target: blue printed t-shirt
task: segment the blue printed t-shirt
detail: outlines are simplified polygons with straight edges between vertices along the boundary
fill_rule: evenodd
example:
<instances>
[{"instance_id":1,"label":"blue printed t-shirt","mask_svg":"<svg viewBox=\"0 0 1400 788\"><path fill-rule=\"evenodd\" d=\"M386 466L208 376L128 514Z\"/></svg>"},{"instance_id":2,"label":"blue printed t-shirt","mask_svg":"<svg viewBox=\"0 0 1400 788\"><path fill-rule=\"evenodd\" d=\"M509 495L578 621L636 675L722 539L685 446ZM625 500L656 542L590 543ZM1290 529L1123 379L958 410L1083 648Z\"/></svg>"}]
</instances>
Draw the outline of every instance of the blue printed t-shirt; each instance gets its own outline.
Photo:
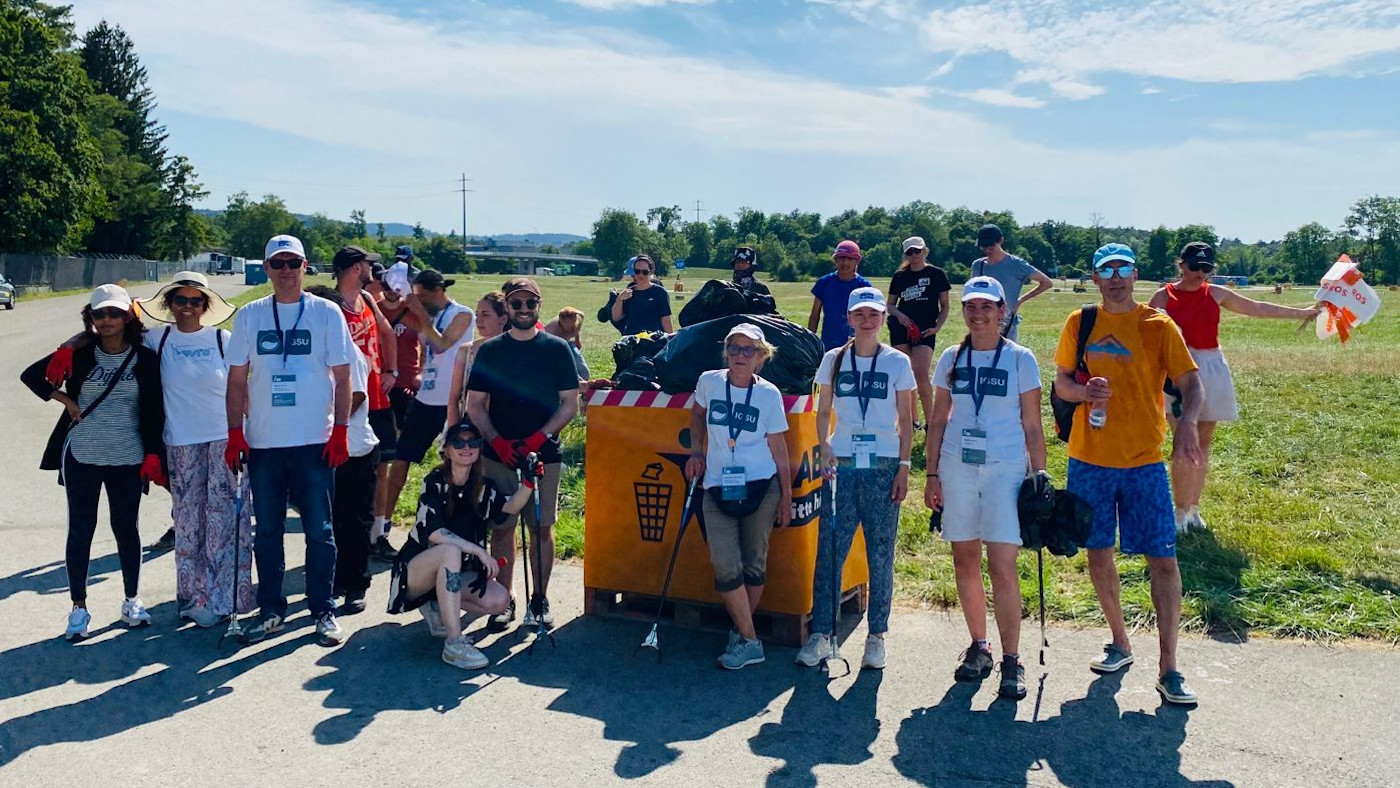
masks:
<instances>
[{"instance_id":1,"label":"blue printed t-shirt","mask_svg":"<svg viewBox=\"0 0 1400 788\"><path fill-rule=\"evenodd\" d=\"M873 286L868 280L858 274L848 281L841 281L835 272L821 276L814 284L810 292L821 302L823 314L820 335L825 349L830 350L843 345L853 333L847 320L847 308L851 292L857 288Z\"/></svg>"}]
</instances>

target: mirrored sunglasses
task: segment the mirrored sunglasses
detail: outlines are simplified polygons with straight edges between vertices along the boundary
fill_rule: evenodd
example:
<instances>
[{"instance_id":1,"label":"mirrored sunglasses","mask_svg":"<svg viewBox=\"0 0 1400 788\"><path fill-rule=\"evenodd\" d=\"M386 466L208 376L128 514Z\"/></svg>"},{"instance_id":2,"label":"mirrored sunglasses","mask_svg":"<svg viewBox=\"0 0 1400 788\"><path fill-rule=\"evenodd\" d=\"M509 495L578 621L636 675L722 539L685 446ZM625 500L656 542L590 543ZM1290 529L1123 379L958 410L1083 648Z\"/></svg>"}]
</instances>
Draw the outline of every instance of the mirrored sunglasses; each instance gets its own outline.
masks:
<instances>
[{"instance_id":1,"label":"mirrored sunglasses","mask_svg":"<svg viewBox=\"0 0 1400 788\"><path fill-rule=\"evenodd\" d=\"M1101 278L1107 279L1111 278L1116 274L1118 277L1126 279L1132 276L1135 270L1135 265L1126 263L1117 265L1107 264L1094 268L1096 274Z\"/></svg>"}]
</instances>

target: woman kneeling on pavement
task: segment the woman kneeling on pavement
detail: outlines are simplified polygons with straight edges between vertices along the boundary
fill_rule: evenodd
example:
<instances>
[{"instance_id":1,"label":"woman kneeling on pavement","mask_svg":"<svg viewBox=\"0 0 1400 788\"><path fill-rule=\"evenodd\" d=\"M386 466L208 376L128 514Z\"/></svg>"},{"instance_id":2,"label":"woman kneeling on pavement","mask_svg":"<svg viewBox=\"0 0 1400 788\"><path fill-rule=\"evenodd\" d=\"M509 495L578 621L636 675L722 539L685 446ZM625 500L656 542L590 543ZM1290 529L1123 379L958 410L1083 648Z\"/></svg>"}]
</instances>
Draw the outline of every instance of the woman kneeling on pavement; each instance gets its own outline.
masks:
<instances>
[{"instance_id":1,"label":"woman kneeling on pavement","mask_svg":"<svg viewBox=\"0 0 1400 788\"><path fill-rule=\"evenodd\" d=\"M509 593L495 578L500 567L484 546L490 528L525 507L534 492L534 478L526 477L514 495L507 499L485 475L481 456L482 436L469 422L460 421L446 431L442 452L445 461L425 477L419 500L416 526L400 551L391 588L390 614L419 609L434 636L446 638L441 656L446 663L465 669L480 669L490 662L463 633L462 611L473 617L502 613L508 605Z\"/></svg>"},{"instance_id":2,"label":"woman kneeling on pavement","mask_svg":"<svg viewBox=\"0 0 1400 788\"><path fill-rule=\"evenodd\" d=\"M20 378L40 399L59 401L66 409L51 435L39 467L59 471L68 502L68 528L65 559L72 604L64 636L69 640L87 638L91 616L87 608L87 586L91 547L97 525L100 491L106 487L112 531L116 540L124 593L120 619L130 627L148 625L152 619L137 594L142 554L137 520L145 483L166 484L162 434L165 420L159 361L155 353L141 344L142 324L132 310L132 299L123 288L108 283L95 289L82 313L85 334L93 334L96 340L71 351L72 374L63 390L48 380L46 374L54 353L25 368Z\"/></svg>"},{"instance_id":3,"label":"woman kneeling on pavement","mask_svg":"<svg viewBox=\"0 0 1400 788\"><path fill-rule=\"evenodd\" d=\"M820 538L813 585L812 635L797 655L797 664L815 667L830 653L836 594L834 567L843 565L858 525L863 527L869 571L870 594L867 639L861 667L883 669L886 661L885 637L892 602L894 553L900 504L907 494L912 438L912 398L916 385L909 357L878 340L887 306L884 295L873 286L854 289L848 298L847 320L856 333L846 344L825 353L816 376L820 389L817 411L817 428L824 478L835 482L835 522L821 527L833 530ZM832 413L836 416L835 433L831 429Z\"/></svg>"},{"instance_id":4,"label":"woman kneeling on pavement","mask_svg":"<svg viewBox=\"0 0 1400 788\"><path fill-rule=\"evenodd\" d=\"M1025 698L1024 669L1019 660L1021 597L1015 558L1021 543L1017 499L1028 469L1045 474L1046 451L1041 418L1041 385L1038 366L1031 351L999 334L1007 309L1005 292L997 280L985 276L969 279L962 291L962 313L969 332L960 345L944 350L934 371L935 394L933 414L928 427L925 502L930 508L942 510L942 537L951 543L959 601L972 640L954 674L958 681L979 681L990 675L994 659L987 639L986 596L981 573L982 550L985 546L1003 655L999 694L1008 700Z\"/></svg>"},{"instance_id":5,"label":"woman kneeling on pavement","mask_svg":"<svg viewBox=\"0 0 1400 788\"><path fill-rule=\"evenodd\" d=\"M725 652L717 659L720 666L734 671L764 661L764 651L754 629L753 617L764 591L769 540L774 525L784 527L789 523L792 504L791 474L784 435L788 424L780 390L756 374L775 352L758 326L742 322L731 329L724 340L725 369L703 372L697 383L691 417L692 449L685 473L688 479L703 478L704 495L702 505L717 590L734 625Z\"/></svg>"}]
</instances>

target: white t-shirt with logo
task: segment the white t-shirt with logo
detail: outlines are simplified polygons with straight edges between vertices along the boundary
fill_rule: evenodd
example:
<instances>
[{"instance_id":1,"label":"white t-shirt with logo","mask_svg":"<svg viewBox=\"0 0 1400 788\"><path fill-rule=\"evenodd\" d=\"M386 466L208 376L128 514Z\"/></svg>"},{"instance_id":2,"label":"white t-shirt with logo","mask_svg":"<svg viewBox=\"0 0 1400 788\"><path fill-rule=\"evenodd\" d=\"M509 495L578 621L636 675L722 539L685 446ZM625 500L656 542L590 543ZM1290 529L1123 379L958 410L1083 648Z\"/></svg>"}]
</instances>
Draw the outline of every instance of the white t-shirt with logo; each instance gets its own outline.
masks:
<instances>
[{"instance_id":1,"label":"white t-shirt with logo","mask_svg":"<svg viewBox=\"0 0 1400 788\"><path fill-rule=\"evenodd\" d=\"M441 353L436 352L426 339L420 336L424 349L421 383L416 395L417 400L425 405L444 406L448 404L452 372L457 350L461 346L472 341L475 333L475 318L473 309L449 300L443 310L432 319L439 334L445 332L461 313L471 316L471 325L453 345Z\"/></svg>"},{"instance_id":2,"label":"white t-shirt with logo","mask_svg":"<svg viewBox=\"0 0 1400 788\"><path fill-rule=\"evenodd\" d=\"M721 487L723 468L741 465L745 470L745 481L754 481L771 478L777 473L777 466L767 442L767 436L787 432L788 426L781 392L772 384L760 377L753 379L751 399L749 395L750 387L741 388L730 386L726 397L727 370L712 370L700 374L694 396L695 404L706 410L707 438L706 472L702 484L707 489ZM733 452L729 448L731 419L737 412L739 429Z\"/></svg>"},{"instance_id":3,"label":"white t-shirt with logo","mask_svg":"<svg viewBox=\"0 0 1400 788\"><path fill-rule=\"evenodd\" d=\"M379 440L368 423L369 403L368 397L369 375L368 359L356 346L351 366L351 378L352 394L360 393L365 395L364 400L351 412L347 426L347 438L349 455L356 458L366 456L378 445Z\"/></svg>"},{"instance_id":4,"label":"white t-shirt with logo","mask_svg":"<svg viewBox=\"0 0 1400 788\"><path fill-rule=\"evenodd\" d=\"M875 358L858 356L853 346L846 348L833 387L833 400L836 417L835 430L830 442L833 455L844 458L853 458L852 435L856 433L876 435L876 456L899 458L900 450L897 428L898 414L896 397L914 389L916 384L909 357L887 345L881 344ZM824 355L815 379L819 385L831 385L833 367L842 348L835 348ZM867 412L862 416L859 393L862 389L869 393Z\"/></svg>"},{"instance_id":5,"label":"white t-shirt with logo","mask_svg":"<svg viewBox=\"0 0 1400 788\"><path fill-rule=\"evenodd\" d=\"M944 461L960 461L962 430L976 427L978 421L987 435L986 461L991 462L1026 462L1025 434L1021 419L1020 394L1042 387L1038 366L1032 350L1006 339L1000 356L993 371L996 350L970 351L971 364L984 397L979 414L975 416L973 390L968 373L969 351L965 349L959 357L959 346L948 347L940 356L933 374L933 385L951 392L952 408L940 454ZM956 379L950 389L948 374L956 359Z\"/></svg>"},{"instance_id":6,"label":"white t-shirt with logo","mask_svg":"<svg viewBox=\"0 0 1400 788\"><path fill-rule=\"evenodd\" d=\"M159 353L163 396L166 416L163 438L167 446L194 445L227 439L225 403L228 365L225 358L230 342L229 332L213 327L201 327L197 331L186 333L173 326L148 329L143 336L143 344ZM220 350L218 334L223 332L223 351Z\"/></svg>"},{"instance_id":7,"label":"white t-shirt with logo","mask_svg":"<svg viewBox=\"0 0 1400 788\"><path fill-rule=\"evenodd\" d=\"M328 440L333 423L334 391L332 367L351 364L356 351L339 306L327 300L304 293L299 303L277 304L275 322L273 295L249 303L239 310L227 349L228 366L249 365L247 439L252 449L279 448L323 444Z\"/></svg>"}]
</instances>

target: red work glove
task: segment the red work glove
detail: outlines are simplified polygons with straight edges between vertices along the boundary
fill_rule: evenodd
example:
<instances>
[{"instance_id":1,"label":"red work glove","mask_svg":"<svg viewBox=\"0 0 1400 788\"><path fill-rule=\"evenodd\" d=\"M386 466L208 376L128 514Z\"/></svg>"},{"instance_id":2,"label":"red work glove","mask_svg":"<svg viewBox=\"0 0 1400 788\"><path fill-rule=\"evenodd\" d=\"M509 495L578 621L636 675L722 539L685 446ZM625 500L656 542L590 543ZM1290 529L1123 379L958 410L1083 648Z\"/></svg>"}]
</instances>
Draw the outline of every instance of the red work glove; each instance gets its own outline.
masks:
<instances>
[{"instance_id":1,"label":"red work glove","mask_svg":"<svg viewBox=\"0 0 1400 788\"><path fill-rule=\"evenodd\" d=\"M323 457L331 468L336 468L348 461L349 457L347 426L338 424L333 426L330 438L323 451Z\"/></svg>"},{"instance_id":2,"label":"red work glove","mask_svg":"<svg viewBox=\"0 0 1400 788\"><path fill-rule=\"evenodd\" d=\"M224 455L225 462L228 468L235 473L241 472L251 450L245 438L243 428L229 428L228 437Z\"/></svg>"},{"instance_id":3,"label":"red work glove","mask_svg":"<svg viewBox=\"0 0 1400 788\"><path fill-rule=\"evenodd\" d=\"M147 454L142 462L139 473L139 478L144 482L150 482L162 487L168 487L168 480L162 466L159 456L155 454Z\"/></svg>"},{"instance_id":4,"label":"red work glove","mask_svg":"<svg viewBox=\"0 0 1400 788\"><path fill-rule=\"evenodd\" d=\"M522 485L529 489L533 490L537 486L538 480L543 478L545 472L544 463L537 460L534 464L524 468L521 480Z\"/></svg>"},{"instance_id":5,"label":"red work glove","mask_svg":"<svg viewBox=\"0 0 1400 788\"><path fill-rule=\"evenodd\" d=\"M499 462L509 467L513 467L517 464L515 452L515 446L510 440L498 435L490 444Z\"/></svg>"},{"instance_id":6,"label":"red work glove","mask_svg":"<svg viewBox=\"0 0 1400 788\"><path fill-rule=\"evenodd\" d=\"M540 451L547 441L547 437L543 431L536 431L518 443L524 446L525 450L522 454L536 453Z\"/></svg>"},{"instance_id":7,"label":"red work glove","mask_svg":"<svg viewBox=\"0 0 1400 788\"><path fill-rule=\"evenodd\" d=\"M53 352L45 371L45 377L55 388L59 387L71 373L73 364L73 351L71 347L61 345Z\"/></svg>"}]
</instances>

